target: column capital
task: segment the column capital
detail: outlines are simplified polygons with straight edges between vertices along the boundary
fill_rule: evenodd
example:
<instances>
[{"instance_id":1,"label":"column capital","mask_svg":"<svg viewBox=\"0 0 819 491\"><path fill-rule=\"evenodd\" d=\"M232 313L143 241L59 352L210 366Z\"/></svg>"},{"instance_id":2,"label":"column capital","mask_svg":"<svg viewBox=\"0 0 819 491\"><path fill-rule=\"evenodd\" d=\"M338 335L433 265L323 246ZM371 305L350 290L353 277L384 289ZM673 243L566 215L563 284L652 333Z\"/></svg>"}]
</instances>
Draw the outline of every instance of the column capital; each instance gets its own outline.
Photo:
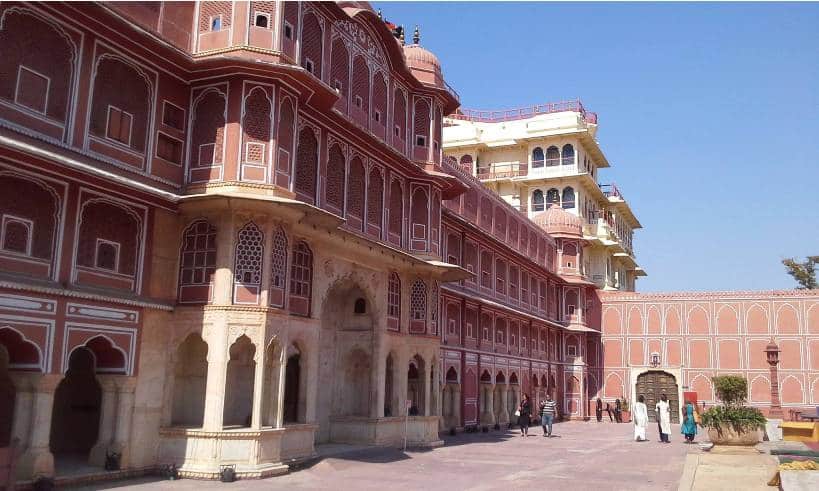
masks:
<instances>
[{"instance_id":1,"label":"column capital","mask_svg":"<svg viewBox=\"0 0 819 491\"><path fill-rule=\"evenodd\" d=\"M129 376L119 375L114 378L116 384L117 392L122 393L133 393L135 390L137 382L137 378L134 376Z\"/></svg>"},{"instance_id":2,"label":"column capital","mask_svg":"<svg viewBox=\"0 0 819 491\"><path fill-rule=\"evenodd\" d=\"M17 392L33 392L38 381L42 374L38 372L23 372L9 371L8 374Z\"/></svg>"},{"instance_id":3,"label":"column capital","mask_svg":"<svg viewBox=\"0 0 819 491\"><path fill-rule=\"evenodd\" d=\"M64 374L43 374L35 379L33 387L35 392L47 393L51 393L55 392L57 387L64 377Z\"/></svg>"}]
</instances>

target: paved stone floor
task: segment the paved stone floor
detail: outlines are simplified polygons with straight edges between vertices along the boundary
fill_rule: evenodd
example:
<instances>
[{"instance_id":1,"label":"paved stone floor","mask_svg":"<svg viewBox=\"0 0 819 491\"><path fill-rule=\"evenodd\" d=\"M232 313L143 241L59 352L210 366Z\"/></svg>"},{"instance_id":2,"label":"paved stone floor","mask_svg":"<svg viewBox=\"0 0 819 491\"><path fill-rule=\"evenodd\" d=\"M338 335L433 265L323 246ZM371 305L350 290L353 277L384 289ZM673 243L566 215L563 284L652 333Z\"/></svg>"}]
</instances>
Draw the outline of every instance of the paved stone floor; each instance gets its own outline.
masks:
<instances>
[{"instance_id":1,"label":"paved stone floor","mask_svg":"<svg viewBox=\"0 0 819 491\"><path fill-rule=\"evenodd\" d=\"M446 438L446 445L432 450L403 452L395 449L374 448L358 449L324 458L302 469L283 476L265 480L241 481L231 484L186 480L172 482L147 480L113 483L88 489L111 489L125 487L141 491L160 490L179 491L217 489L252 490L256 489L365 490L444 490L543 489L640 490L677 489L687 453L696 451L697 445L684 445L677 425L673 426L672 444L659 444L656 426L650 426L648 432L653 441L638 443L631 441L633 425L625 424L571 422L554 425L554 438L542 438L540 428L534 428L527 439L514 432L460 435Z\"/></svg>"}]
</instances>

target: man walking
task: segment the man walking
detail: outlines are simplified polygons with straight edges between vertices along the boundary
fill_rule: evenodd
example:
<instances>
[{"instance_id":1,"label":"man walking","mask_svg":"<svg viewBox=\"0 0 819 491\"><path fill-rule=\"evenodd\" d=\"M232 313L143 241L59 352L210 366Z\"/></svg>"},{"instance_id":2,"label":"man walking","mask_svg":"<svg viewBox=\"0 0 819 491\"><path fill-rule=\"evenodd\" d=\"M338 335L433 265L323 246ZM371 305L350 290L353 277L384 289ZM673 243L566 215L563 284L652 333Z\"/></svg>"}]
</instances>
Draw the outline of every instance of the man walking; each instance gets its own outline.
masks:
<instances>
[{"instance_id":1,"label":"man walking","mask_svg":"<svg viewBox=\"0 0 819 491\"><path fill-rule=\"evenodd\" d=\"M540 413L541 411L541 422L543 429L543 437L551 437L553 420L556 413L556 403L552 399L551 395L547 393L545 401L541 402Z\"/></svg>"},{"instance_id":2,"label":"man walking","mask_svg":"<svg viewBox=\"0 0 819 491\"><path fill-rule=\"evenodd\" d=\"M597 422L602 422L602 410L603 412L602 406L602 402L600 398L597 398L596 403L596 416Z\"/></svg>"},{"instance_id":3,"label":"man walking","mask_svg":"<svg viewBox=\"0 0 819 491\"><path fill-rule=\"evenodd\" d=\"M617 423L621 423L622 421L622 408L620 399L618 398L615 402L614 416Z\"/></svg>"}]
</instances>

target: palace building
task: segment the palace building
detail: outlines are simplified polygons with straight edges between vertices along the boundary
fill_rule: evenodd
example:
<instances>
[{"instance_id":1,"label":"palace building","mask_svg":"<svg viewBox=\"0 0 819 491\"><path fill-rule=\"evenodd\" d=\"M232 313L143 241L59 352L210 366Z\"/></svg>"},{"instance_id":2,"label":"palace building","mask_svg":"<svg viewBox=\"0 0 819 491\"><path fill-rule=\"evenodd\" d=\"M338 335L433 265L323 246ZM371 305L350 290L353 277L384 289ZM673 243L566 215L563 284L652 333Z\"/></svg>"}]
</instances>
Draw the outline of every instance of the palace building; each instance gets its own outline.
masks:
<instances>
[{"instance_id":1,"label":"palace building","mask_svg":"<svg viewBox=\"0 0 819 491\"><path fill-rule=\"evenodd\" d=\"M102 471L106 461L126 470L145 473L173 463L184 477L218 478L223 465L233 465L241 478L274 476L315 455L317 445L329 443L396 445L442 445L438 432L509 424L522 394L555 396L564 419L585 419L595 397L611 401L654 389L696 391L701 401L714 403L709 375L742 372L751 380L751 401L765 407L770 384L759 349L774 336L784 352L780 379L784 405L798 407L819 402L819 292L637 294L632 290L641 274L632 245L633 230L642 226L616 188L597 185L598 170L609 166L596 139L597 117L578 102L495 115L461 110L458 94L446 83L439 59L421 44L420 33L387 22L365 2L3 2L0 7L0 443L18 453L17 477L24 482L47 476L65 480L90 467Z\"/></svg>"}]
</instances>

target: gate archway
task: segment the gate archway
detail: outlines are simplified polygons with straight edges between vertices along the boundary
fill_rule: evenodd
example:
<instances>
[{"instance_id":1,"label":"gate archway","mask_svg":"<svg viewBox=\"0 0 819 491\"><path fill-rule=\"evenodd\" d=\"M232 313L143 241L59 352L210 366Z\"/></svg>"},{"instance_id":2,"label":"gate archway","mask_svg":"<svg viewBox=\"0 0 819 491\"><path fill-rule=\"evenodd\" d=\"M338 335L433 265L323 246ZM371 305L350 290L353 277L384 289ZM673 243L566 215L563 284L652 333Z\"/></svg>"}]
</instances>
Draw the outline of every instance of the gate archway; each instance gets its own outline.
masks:
<instances>
[{"instance_id":1,"label":"gate archway","mask_svg":"<svg viewBox=\"0 0 819 491\"><path fill-rule=\"evenodd\" d=\"M678 387L676 379L673 375L667 372L659 370L651 370L638 375L635 390L635 396L643 395L648 410L649 420L656 422L657 420L655 406L660 399L661 395L664 394L668 397L672 423L679 423L680 408L679 404Z\"/></svg>"}]
</instances>

